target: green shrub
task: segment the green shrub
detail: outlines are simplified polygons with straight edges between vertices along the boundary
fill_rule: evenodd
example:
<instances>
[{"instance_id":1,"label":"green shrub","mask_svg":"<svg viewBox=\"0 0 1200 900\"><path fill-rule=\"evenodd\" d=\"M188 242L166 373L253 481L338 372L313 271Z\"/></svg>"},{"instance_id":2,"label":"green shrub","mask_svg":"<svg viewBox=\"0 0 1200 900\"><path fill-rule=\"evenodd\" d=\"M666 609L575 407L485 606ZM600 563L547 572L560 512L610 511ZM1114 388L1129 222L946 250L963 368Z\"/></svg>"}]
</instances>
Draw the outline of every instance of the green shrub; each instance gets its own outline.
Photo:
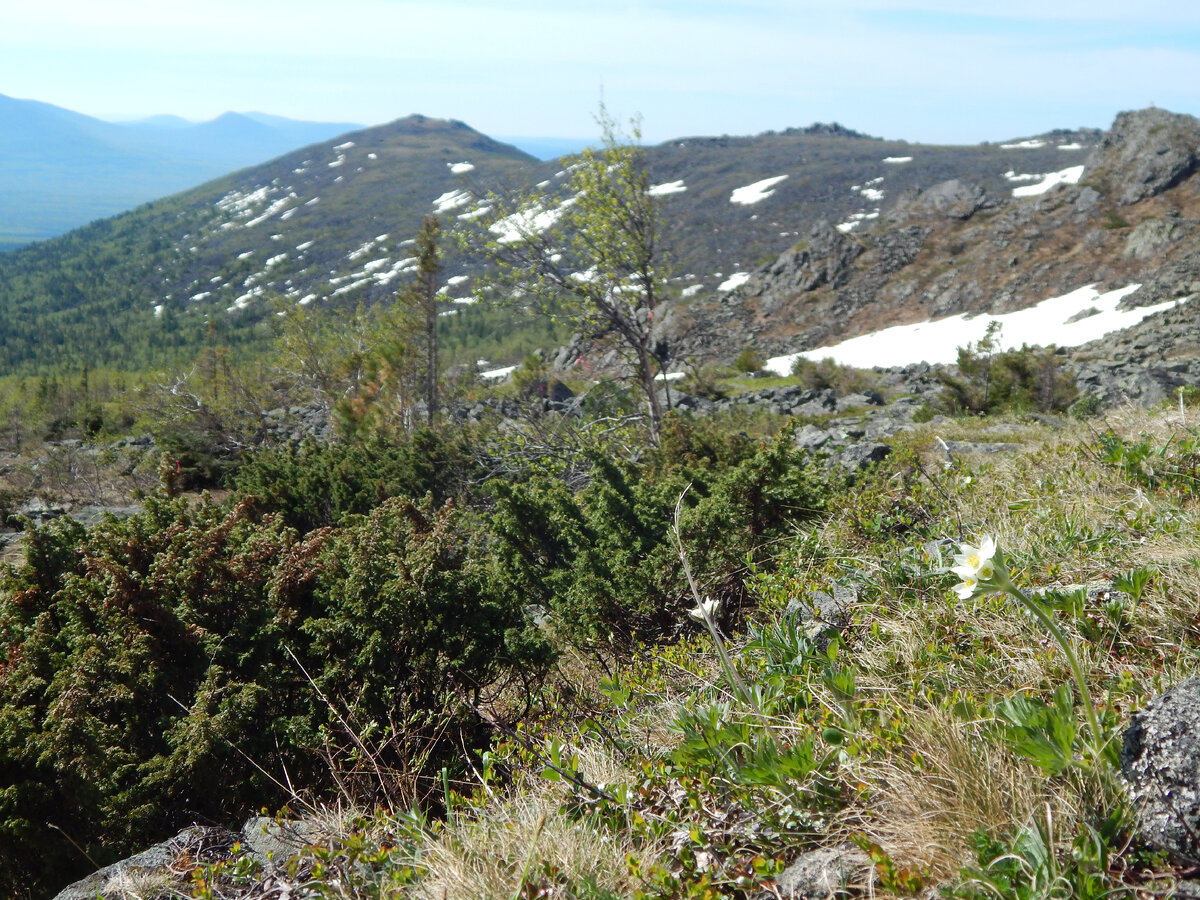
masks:
<instances>
[{"instance_id":1,"label":"green shrub","mask_svg":"<svg viewBox=\"0 0 1200 900\"><path fill-rule=\"evenodd\" d=\"M430 492L439 503L455 495L473 473L473 463L461 439L449 438L431 430L419 430L410 436L391 441L380 438L365 442L326 444L314 442L257 452L232 478L232 485L242 493L259 497L268 509L281 513L288 524L303 533L339 523L347 514L365 515L388 498L398 496L421 497Z\"/></svg>"},{"instance_id":2,"label":"green shrub","mask_svg":"<svg viewBox=\"0 0 1200 900\"><path fill-rule=\"evenodd\" d=\"M734 367L739 373L748 374L760 371L763 367L763 361L759 353L753 347L747 347L739 354L734 363Z\"/></svg>"},{"instance_id":3,"label":"green shrub","mask_svg":"<svg viewBox=\"0 0 1200 900\"><path fill-rule=\"evenodd\" d=\"M812 390L822 390L831 389L840 395L859 393L875 388L878 382L877 377L872 372L837 363L831 358L814 361L799 356L792 365L792 373L803 387Z\"/></svg>"},{"instance_id":4,"label":"green shrub","mask_svg":"<svg viewBox=\"0 0 1200 900\"><path fill-rule=\"evenodd\" d=\"M475 711L461 705L460 698L479 703L481 694L508 677L524 682L518 696L528 697L530 686L540 679L550 659L549 647L524 614L522 597L505 591L491 570L489 556L473 541L467 517L450 503L436 508L428 497L420 502L395 497L331 535L317 557L312 612L298 611L314 683L326 697L340 698L361 722L390 727L394 735L383 761L400 771L422 757L431 771L438 771L459 748L478 744L488 730Z\"/></svg>"},{"instance_id":5,"label":"green shrub","mask_svg":"<svg viewBox=\"0 0 1200 900\"><path fill-rule=\"evenodd\" d=\"M72 841L97 862L108 862L200 816L216 818L279 796L242 754L279 772L276 762L294 755L275 751L277 705L287 694L277 655L279 625L265 599L266 577L291 540L280 528L254 520L244 505L225 512L207 503L197 508L151 500L142 515L96 528L90 535L69 521L32 532L27 565L4 579L5 604L0 609L0 654L8 661L0 673L0 843L12 851L0 855L0 894L50 885L91 868Z\"/></svg>"},{"instance_id":6,"label":"green shrub","mask_svg":"<svg viewBox=\"0 0 1200 900\"><path fill-rule=\"evenodd\" d=\"M824 477L792 443L788 431L763 446L742 435L718 436L679 418L667 417L658 447L637 467L594 455L589 485L576 493L556 479L540 476L519 484L497 482L493 486L498 504L491 523L500 574L514 592L557 612L558 626L581 646L596 642L621 648L674 635L693 601L690 597L670 531L675 505L686 489L680 520L682 537L701 590L722 600L726 610L734 611L746 601L744 577L747 559L764 561L771 542L786 534L792 524L822 510L826 489Z\"/></svg>"},{"instance_id":7,"label":"green shrub","mask_svg":"<svg viewBox=\"0 0 1200 900\"><path fill-rule=\"evenodd\" d=\"M721 367L709 365L692 365L688 370L684 378L678 384L679 389L685 393L711 400L718 400L725 399L728 395L726 389L720 382L728 373L728 369Z\"/></svg>"},{"instance_id":8,"label":"green shrub","mask_svg":"<svg viewBox=\"0 0 1200 900\"><path fill-rule=\"evenodd\" d=\"M976 344L958 348L958 377L944 374L940 376L944 386L940 400L942 406L952 414L984 414L1004 410L1053 412L1066 410L1075 401L1077 394L1073 377L1054 347L1036 348L1024 345L1019 349L999 350L999 325L993 322L983 339Z\"/></svg>"},{"instance_id":9,"label":"green shrub","mask_svg":"<svg viewBox=\"0 0 1200 900\"><path fill-rule=\"evenodd\" d=\"M532 686L550 658L545 643L525 622L519 599L500 590L462 514L452 506L396 498L338 528L317 529L302 540L278 515L262 515L248 499L229 508L150 500L142 514L85 531L68 520L31 533L27 565L4 576L0 623L0 844L0 895L49 889L104 863L164 838L193 820L236 821L250 810L287 801L285 782L297 791L362 788L352 773L369 770L374 781L362 801L412 799L457 752L482 742L485 724L458 702L517 676Z\"/></svg>"}]
</instances>

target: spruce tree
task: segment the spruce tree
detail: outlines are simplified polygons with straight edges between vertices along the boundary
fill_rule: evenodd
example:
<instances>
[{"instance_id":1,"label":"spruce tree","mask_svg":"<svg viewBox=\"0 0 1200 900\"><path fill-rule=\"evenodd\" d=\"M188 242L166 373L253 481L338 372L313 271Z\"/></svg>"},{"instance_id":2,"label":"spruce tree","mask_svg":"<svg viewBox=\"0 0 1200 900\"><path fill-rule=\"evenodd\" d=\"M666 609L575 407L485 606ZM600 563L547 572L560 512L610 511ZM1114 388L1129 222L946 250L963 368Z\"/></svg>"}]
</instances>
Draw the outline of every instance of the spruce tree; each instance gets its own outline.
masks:
<instances>
[{"instance_id":1,"label":"spruce tree","mask_svg":"<svg viewBox=\"0 0 1200 900\"><path fill-rule=\"evenodd\" d=\"M403 394L424 400L426 407L426 424L433 425L438 411L439 365L438 359L437 302L441 276L441 262L438 244L441 224L436 216L426 216L415 238L417 261L416 273L413 282L398 293L398 338L407 348Z\"/></svg>"}]
</instances>

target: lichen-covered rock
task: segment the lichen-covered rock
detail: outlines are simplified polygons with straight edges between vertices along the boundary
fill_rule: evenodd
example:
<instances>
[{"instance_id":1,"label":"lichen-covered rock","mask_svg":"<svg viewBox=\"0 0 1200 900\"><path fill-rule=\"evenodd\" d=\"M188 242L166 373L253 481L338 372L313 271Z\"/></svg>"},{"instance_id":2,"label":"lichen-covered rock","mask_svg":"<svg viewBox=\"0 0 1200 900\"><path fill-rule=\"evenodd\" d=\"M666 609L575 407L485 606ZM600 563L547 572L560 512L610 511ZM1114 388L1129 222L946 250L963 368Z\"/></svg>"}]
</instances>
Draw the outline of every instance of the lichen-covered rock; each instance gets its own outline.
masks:
<instances>
[{"instance_id":1,"label":"lichen-covered rock","mask_svg":"<svg viewBox=\"0 0 1200 900\"><path fill-rule=\"evenodd\" d=\"M215 862L229 858L231 848L239 837L224 828L193 826L183 830L174 837L133 856L103 868L65 888L55 896L54 900L122 900L130 895L130 886L136 883L148 883L150 879L166 879L170 881L179 861L185 859L194 862Z\"/></svg>"},{"instance_id":2,"label":"lichen-covered rock","mask_svg":"<svg viewBox=\"0 0 1200 900\"><path fill-rule=\"evenodd\" d=\"M834 584L831 591L813 591L800 598L791 598L785 610L785 615L793 618L803 627L806 637L815 642L819 649L824 650L832 638L843 632L850 624L852 610L858 599L857 589L846 585Z\"/></svg>"},{"instance_id":3,"label":"lichen-covered rock","mask_svg":"<svg viewBox=\"0 0 1200 900\"><path fill-rule=\"evenodd\" d=\"M775 893L764 896L787 898L810 898L817 900L833 897L843 897L864 892L870 880L871 861L864 852L854 847L832 847L817 849L803 853L776 878Z\"/></svg>"},{"instance_id":4,"label":"lichen-covered rock","mask_svg":"<svg viewBox=\"0 0 1200 900\"><path fill-rule=\"evenodd\" d=\"M1162 695L1150 701L1142 711L1133 715L1124 735L1121 753L1121 771L1137 814L1140 834L1148 842L1192 863L1200 863L1200 678L1191 678L1176 685Z\"/></svg>"},{"instance_id":5,"label":"lichen-covered rock","mask_svg":"<svg viewBox=\"0 0 1200 900\"><path fill-rule=\"evenodd\" d=\"M262 879L275 880L286 870L288 862L304 848L327 838L327 831L315 821L293 820L255 817L248 820L239 833L216 827L192 826L181 831L174 837L126 859L103 868L63 889L53 900L124 900L138 896L181 896L187 885L189 873L197 863L213 863L231 859L236 855L254 860L259 865L258 874ZM267 896L256 892L253 896Z\"/></svg>"},{"instance_id":6,"label":"lichen-covered rock","mask_svg":"<svg viewBox=\"0 0 1200 900\"><path fill-rule=\"evenodd\" d=\"M1132 230L1127 239L1124 251L1125 256L1140 260L1149 260L1176 237L1176 232L1180 230L1177 223L1167 219L1149 219L1140 223Z\"/></svg>"}]
</instances>

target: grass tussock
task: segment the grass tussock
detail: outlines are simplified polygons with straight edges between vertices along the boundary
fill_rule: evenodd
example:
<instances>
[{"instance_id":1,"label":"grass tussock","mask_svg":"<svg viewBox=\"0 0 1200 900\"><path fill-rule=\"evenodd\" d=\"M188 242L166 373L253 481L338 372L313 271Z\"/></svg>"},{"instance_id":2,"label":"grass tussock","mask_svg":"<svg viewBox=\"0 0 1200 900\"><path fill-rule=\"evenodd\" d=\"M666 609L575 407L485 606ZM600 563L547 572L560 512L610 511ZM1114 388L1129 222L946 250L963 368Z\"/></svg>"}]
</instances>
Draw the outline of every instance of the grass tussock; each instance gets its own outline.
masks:
<instances>
[{"instance_id":1,"label":"grass tussock","mask_svg":"<svg viewBox=\"0 0 1200 900\"><path fill-rule=\"evenodd\" d=\"M523 896L527 886L549 881L574 885L588 884L590 890L611 892L615 896L629 896L641 883L630 875L628 857L643 862L654 858L656 848L640 846L631 837L574 817L564 810L560 797L537 786L529 791L503 799L480 813L454 816L424 852L422 862L427 873L415 895L428 900L504 900Z\"/></svg>"}]
</instances>

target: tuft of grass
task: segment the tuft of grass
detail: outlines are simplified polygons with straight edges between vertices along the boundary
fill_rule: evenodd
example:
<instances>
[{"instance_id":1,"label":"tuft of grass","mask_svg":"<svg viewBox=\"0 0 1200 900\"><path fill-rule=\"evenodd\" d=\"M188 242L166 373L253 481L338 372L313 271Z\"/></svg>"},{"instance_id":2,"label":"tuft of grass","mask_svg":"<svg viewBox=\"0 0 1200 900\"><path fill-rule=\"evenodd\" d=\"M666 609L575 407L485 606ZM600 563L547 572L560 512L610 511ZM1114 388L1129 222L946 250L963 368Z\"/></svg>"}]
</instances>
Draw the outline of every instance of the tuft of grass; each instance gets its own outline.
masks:
<instances>
[{"instance_id":1,"label":"tuft of grass","mask_svg":"<svg viewBox=\"0 0 1200 900\"><path fill-rule=\"evenodd\" d=\"M650 863L657 848L641 846L629 835L602 828L564 808L562 795L546 784L536 784L499 802L457 813L422 852L422 864L426 872L417 895L430 900L510 900L521 897L550 895L556 891L575 897L584 889L626 897L641 886L641 880L630 875L628 856L641 863Z\"/></svg>"}]
</instances>

